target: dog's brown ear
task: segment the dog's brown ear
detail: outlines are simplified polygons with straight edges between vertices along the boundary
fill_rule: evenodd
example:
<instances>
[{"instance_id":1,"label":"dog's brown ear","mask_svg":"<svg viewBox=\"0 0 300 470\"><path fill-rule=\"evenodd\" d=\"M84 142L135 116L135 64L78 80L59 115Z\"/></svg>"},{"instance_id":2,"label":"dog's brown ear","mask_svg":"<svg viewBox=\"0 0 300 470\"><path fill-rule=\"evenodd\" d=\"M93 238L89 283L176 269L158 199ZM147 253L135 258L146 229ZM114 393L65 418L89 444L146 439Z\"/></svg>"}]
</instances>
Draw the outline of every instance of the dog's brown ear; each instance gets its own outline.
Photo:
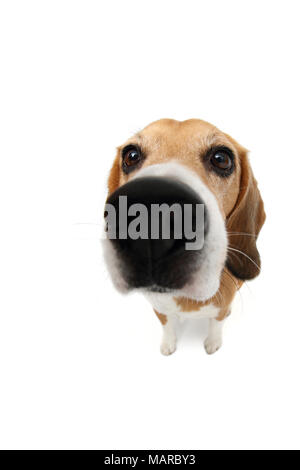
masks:
<instances>
[{"instance_id":1,"label":"dog's brown ear","mask_svg":"<svg viewBox=\"0 0 300 470\"><path fill-rule=\"evenodd\" d=\"M246 150L242 149L240 151L241 171L240 190L236 205L226 221L229 247L226 265L233 275L239 279L244 280L251 280L259 274L261 264L260 257L256 244L257 238L265 220L264 205L255 179L249 163Z\"/></svg>"},{"instance_id":2,"label":"dog's brown ear","mask_svg":"<svg viewBox=\"0 0 300 470\"><path fill-rule=\"evenodd\" d=\"M120 160L119 149L115 158L111 169L110 172L108 180L108 196L109 196L119 187L120 183Z\"/></svg>"}]
</instances>

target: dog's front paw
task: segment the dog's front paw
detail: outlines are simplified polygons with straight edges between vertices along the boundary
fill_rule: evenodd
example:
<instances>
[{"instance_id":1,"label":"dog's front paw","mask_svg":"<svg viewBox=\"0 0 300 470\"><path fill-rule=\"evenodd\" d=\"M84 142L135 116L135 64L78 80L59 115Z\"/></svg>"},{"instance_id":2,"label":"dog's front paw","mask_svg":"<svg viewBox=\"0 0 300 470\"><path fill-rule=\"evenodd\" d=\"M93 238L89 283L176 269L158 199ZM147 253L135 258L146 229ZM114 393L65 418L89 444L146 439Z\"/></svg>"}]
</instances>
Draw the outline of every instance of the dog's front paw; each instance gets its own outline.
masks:
<instances>
[{"instance_id":1,"label":"dog's front paw","mask_svg":"<svg viewBox=\"0 0 300 470\"><path fill-rule=\"evenodd\" d=\"M212 354L219 350L222 345L222 338L220 337L207 337L204 343L205 351L206 349L207 354L211 355Z\"/></svg>"},{"instance_id":2,"label":"dog's front paw","mask_svg":"<svg viewBox=\"0 0 300 470\"><path fill-rule=\"evenodd\" d=\"M160 350L162 354L167 356L170 355L175 352L176 348L176 340L172 341L170 341L168 342L164 341L161 343Z\"/></svg>"}]
</instances>

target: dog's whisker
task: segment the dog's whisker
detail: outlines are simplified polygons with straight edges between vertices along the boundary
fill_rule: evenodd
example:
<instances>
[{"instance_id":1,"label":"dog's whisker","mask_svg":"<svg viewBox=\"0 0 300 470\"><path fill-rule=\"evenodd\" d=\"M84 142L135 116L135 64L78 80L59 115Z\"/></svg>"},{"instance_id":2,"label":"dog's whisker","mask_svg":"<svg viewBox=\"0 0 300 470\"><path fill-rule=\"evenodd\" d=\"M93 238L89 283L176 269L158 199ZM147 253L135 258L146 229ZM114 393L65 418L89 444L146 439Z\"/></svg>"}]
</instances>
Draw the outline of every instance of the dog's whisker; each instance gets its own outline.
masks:
<instances>
[{"instance_id":1,"label":"dog's whisker","mask_svg":"<svg viewBox=\"0 0 300 470\"><path fill-rule=\"evenodd\" d=\"M243 232L228 232L226 233L230 236L235 235L239 235L250 236L256 238L257 238L257 235Z\"/></svg>"},{"instance_id":2,"label":"dog's whisker","mask_svg":"<svg viewBox=\"0 0 300 470\"><path fill-rule=\"evenodd\" d=\"M238 261L240 265L242 265L242 261L241 260L238 256L238 255L233 252L228 253L229 257L228 255L228 257L230 260L229 256L230 256L234 256L237 261Z\"/></svg>"},{"instance_id":3,"label":"dog's whisker","mask_svg":"<svg viewBox=\"0 0 300 470\"><path fill-rule=\"evenodd\" d=\"M79 223L74 223L71 225L76 225L74 226L81 225L87 225L98 226L102 226L105 224L101 223L96 223L82 222L84 223L77 222Z\"/></svg>"},{"instance_id":4,"label":"dog's whisker","mask_svg":"<svg viewBox=\"0 0 300 470\"><path fill-rule=\"evenodd\" d=\"M224 269L223 271L225 275L226 273L227 277L228 275L229 277L235 285L237 291L238 289L239 291L239 288L237 284L231 275Z\"/></svg>"},{"instance_id":5,"label":"dog's whisker","mask_svg":"<svg viewBox=\"0 0 300 470\"><path fill-rule=\"evenodd\" d=\"M220 290L218 290L216 294L216 299L218 303L220 308L221 308L221 306L223 303L223 298L222 294ZM220 283L222 285L223 285L221 280Z\"/></svg>"},{"instance_id":6,"label":"dog's whisker","mask_svg":"<svg viewBox=\"0 0 300 470\"><path fill-rule=\"evenodd\" d=\"M243 255L248 259L256 266L259 271L260 271L260 267L255 262L252 258L245 253L240 250L238 250L229 246L227 250L234 251Z\"/></svg>"},{"instance_id":7,"label":"dog's whisker","mask_svg":"<svg viewBox=\"0 0 300 470\"><path fill-rule=\"evenodd\" d=\"M242 295L239 287L233 278L227 271L225 268L223 272L228 276L229 276L229 277L235 285L236 289L236 292L238 292L241 300L242 308L242 309L244 308L244 304Z\"/></svg>"}]
</instances>

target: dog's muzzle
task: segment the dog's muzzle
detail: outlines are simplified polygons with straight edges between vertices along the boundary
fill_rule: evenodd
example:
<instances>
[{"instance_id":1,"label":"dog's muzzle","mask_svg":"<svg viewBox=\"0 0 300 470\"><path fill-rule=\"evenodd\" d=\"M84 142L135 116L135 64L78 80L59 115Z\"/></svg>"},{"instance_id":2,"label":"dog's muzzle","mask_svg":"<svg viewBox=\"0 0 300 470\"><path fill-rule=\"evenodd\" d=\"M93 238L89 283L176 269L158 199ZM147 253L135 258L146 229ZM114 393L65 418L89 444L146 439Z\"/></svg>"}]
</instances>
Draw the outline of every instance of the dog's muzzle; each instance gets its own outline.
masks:
<instances>
[{"instance_id":1,"label":"dog's muzzle","mask_svg":"<svg viewBox=\"0 0 300 470\"><path fill-rule=\"evenodd\" d=\"M199 195L186 184L172 178L147 176L135 179L117 189L107 200L107 206L114 208L115 216L108 223L107 232L118 256L121 273L129 288L145 288L152 291L165 292L170 290L182 288L189 280L192 273L198 268L201 261L201 247L193 246L194 239L190 237L194 234L202 232L204 239L209 229L209 222L206 208ZM202 217L197 217L198 209L202 205ZM138 208L142 206L144 210L142 217ZM136 229L140 229L140 234L136 233ZM186 227L187 221L191 227Z\"/></svg>"}]
</instances>

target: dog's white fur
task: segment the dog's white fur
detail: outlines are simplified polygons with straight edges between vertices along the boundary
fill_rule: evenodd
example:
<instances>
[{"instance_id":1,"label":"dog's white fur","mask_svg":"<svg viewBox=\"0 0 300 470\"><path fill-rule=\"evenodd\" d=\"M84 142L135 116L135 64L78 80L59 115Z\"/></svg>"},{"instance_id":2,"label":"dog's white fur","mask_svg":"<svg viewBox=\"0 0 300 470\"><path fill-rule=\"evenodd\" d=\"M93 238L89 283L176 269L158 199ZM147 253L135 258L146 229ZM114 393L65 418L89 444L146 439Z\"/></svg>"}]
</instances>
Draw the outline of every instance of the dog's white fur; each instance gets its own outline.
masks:
<instances>
[{"instance_id":1,"label":"dog's white fur","mask_svg":"<svg viewBox=\"0 0 300 470\"><path fill-rule=\"evenodd\" d=\"M104 258L109 273L112 281L115 287L119 292L124 294L128 292L128 287L127 283L123 277L120 272L120 262L115 249L109 239L105 238L101 240L102 242L102 246Z\"/></svg>"},{"instance_id":2,"label":"dog's white fur","mask_svg":"<svg viewBox=\"0 0 300 470\"><path fill-rule=\"evenodd\" d=\"M212 354L216 352L222 345L222 335L223 327L225 320L220 321L213 318L209 320L209 331L208 336L205 341L204 344L205 349L208 354Z\"/></svg>"}]
</instances>

